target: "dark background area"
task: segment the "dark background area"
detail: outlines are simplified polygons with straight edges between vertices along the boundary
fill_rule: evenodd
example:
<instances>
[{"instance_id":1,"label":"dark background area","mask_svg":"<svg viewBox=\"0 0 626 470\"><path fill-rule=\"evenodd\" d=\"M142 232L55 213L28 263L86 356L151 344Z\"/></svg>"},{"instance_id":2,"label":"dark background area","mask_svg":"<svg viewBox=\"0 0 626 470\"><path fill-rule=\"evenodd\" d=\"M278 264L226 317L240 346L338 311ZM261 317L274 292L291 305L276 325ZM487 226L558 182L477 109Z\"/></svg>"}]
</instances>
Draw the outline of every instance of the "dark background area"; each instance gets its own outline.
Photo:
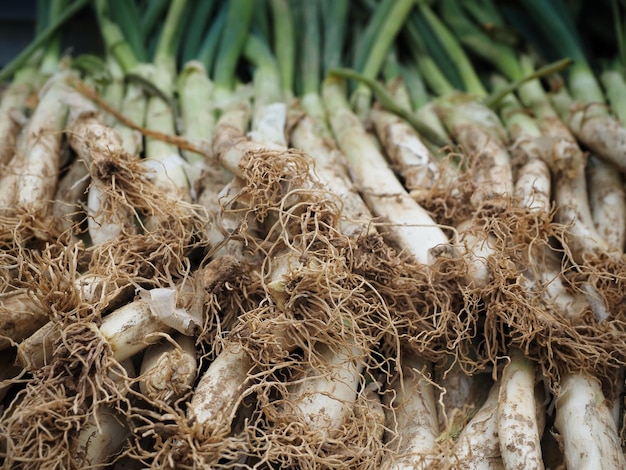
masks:
<instances>
[{"instance_id":1,"label":"dark background area","mask_svg":"<svg viewBox=\"0 0 626 470\"><path fill-rule=\"evenodd\" d=\"M26 47L31 41L35 34L36 0L0 0L0 68L2 67ZM103 48L95 17L91 8L87 7L80 12L64 27L63 52L70 52L74 55L88 53L102 55Z\"/></svg>"}]
</instances>

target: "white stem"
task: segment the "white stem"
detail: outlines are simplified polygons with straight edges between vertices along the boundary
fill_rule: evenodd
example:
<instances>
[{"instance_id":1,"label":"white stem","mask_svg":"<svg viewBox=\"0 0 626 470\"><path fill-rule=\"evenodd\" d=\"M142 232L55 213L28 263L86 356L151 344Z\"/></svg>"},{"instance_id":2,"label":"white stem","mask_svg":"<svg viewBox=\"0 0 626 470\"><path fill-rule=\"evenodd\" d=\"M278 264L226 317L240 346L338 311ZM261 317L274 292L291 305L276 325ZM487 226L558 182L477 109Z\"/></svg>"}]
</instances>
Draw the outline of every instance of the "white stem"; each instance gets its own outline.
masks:
<instances>
[{"instance_id":1,"label":"white stem","mask_svg":"<svg viewBox=\"0 0 626 470\"><path fill-rule=\"evenodd\" d=\"M477 102L460 100L448 102L440 106L441 118L446 127L472 163L478 191L471 199L475 202L479 202L486 197L490 198L496 196L509 196L513 194L513 179L510 158L506 147L508 136L497 115L488 108Z\"/></svg>"},{"instance_id":2,"label":"white stem","mask_svg":"<svg viewBox=\"0 0 626 470\"><path fill-rule=\"evenodd\" d=\"M206 428L217 433L223 432L228 433L230 429L231 423L246 386L253 364L249 355L241 346L234 343L225 343L224 348L211 364L200 380L195 389L188 408L188 417L195 420Z\"/></svg>"},{"instance_id":3,"label":"white stem","mask_svg":"<svg viewBox=\"0 0 626 470\"><path fill-rule=\"evenodd\" d=\"M414 129L403 119L391 113L377 109L373 109L370 114L376 129L376 133L392 162L397 166L403 177L405 187L410 191L419 190L428 191L439 176L439 168L433 156Z\"/></svg>"},{"instance_id":4,"label":"white stem","mask_svg":"<svg viewBox=\"0 0 626 470\"><path fill-rule=\"evenodd\" d=\"M460 466L464 469L473 470L499 470L504 469L499 443L497 415L499 392L499 384L497 383L492 386L486 401L481 408L462 431L453 450L453 457L450 457L451 463L454 467Z\"/></svg>"},{"instance_id":5,"label":"white stem","mask_svg":"<svg viewBox=\"0 0 626 470\"><path fill-rule=\"evenodd\" d=\"M326 437L333 436L348 417L352 410L356 401L357 392L364 364L359 358L359 348L346 346L334 351L325 345L318 343L314 346L324 362L319 368L309 368L306 372L306 377L301 378L291 387L287 396L290 410L296 412L310 428L315 430Z\"/></svg>"},{"instance_id":6,"label":"white stem","mask_svg":"<svg viewBox=\"0 0 626 470\"><path fill-rule=\"evenodd\" d=\"M622 176L614 166L591 155L587 167L587 177L590 209L593 222L600 237L607 242L610 250L623 253L626 242L626 192Z\"/></svg>"},{"instance_id":7,"label":"white stem","mask_svg":"<svg viewBox=\"0 0 626 470\"><path fill-rule=\"evenodd\" d=\"M616 426L598 380L592 377L580 374L567 374L562 377L560 388L560 392L556 400L556 414L555 425L563 440L565 460L567 468L584 470L589 469L619 469L626 468L626 462L622 451Z\"/></svg>"},{"instance_id":8,"label":"white stem","mask_svg":"<svg viewBox=\"0 0 626 470\"><path fill-rule=\"evenodd\" d=\"M342 202L342 218L340 228L341 232L347 236L357 235L369 232L373 233L375 229L371 224L372 216L366 205L350 181L345 168L343 155L330 143L324 141L320 135L316 133L315 121L307 115L300 119L291 134L291 143L297 148L302 150L311 156L315 163L315 172L331 193Z\"/></svg>"},{"instance_id":9,"label":"white stem","mask_svg":"<svg viewBox=\"0 0 626 470\"><path fill-rule=\"evenodd\" d=\"M100 327L100 332L109 344L116 360L122 361L145 349L148 345L159 340L158 333L167 333L172 329L166 325L153 315L150 305L142 300L136 300L116 310L104 318Z\"/></svg>"},{"instance_id":10,"label":"white stem","mask_svg":"<svg viewBox=\"0 0 626 470\"><path fill-rule=\"evenodd\" d=\"M339 84L326 80L323 89L323 98L329 114L330 123L340 148L347 157L356 183L363 198L374 215L380 218L383 231L390 231L390 238L403 250L422 263L429 264L433 261L430 252L433 247L448 243L446 235L425 210L411 198L391 170L379 150L373 144L358 118L350 109L346 102L344 90Z\"/></svg>"},{"instance_id":11,"label":"white stem","mask_svg":"<svg viewBox=\"0 0 626 470\"><path fill-rule=\"evenodd\" d=\"M61 149L62 131L67 117L67 106L63 98L68 88L66 81L70 74L65 71L58 71L41 90L42 95L39 103L24 130L24 139L18 148L18 152L11 162L7 172L7 177L0 182L2 189L0 193L0 207L6 207L29 211L47 210L55 195L61 156Z\"/></svg>"},{"instance_id":12,"label":"white stem","mask_svg":"<svg viewBox=\"0 0 626 470\"><path fill-rule=\"evenodd\" d=\"M79 466L93 468L103 468L110 464L111 458L121 450L125 441L130 434L130 430L122 421L114 409L102 405L97 408L97 418L91 413L88 422L81 426L72 442L71 446L74 463Z\"/></svg>"},{"instance_id":13,"label":"white stem","mask_svg":"<svg viewBox=\"0 0 626 470\"><path fill-rule=\"evenodd\" d=\"M180 154L178 147L172 144L148 137L145 144L146 166L149 170L152 182L163 191L166 196L174 200L182 200L187 201L191 198L188 180L184 168L185 162ZM158 96L153 96L148 99L145 124L148 129L171 135L176 135L175 118L171 105ZM173 80L168 70L162 68L156 69L150 79L166 96L173 96Z\"/></svg>"},{"instance_id":14,"label":"white stem","mask_svg":"<svg viewBox=\"0 0 626 470\"><path fill-rule=\"evenodd\" d=\"M414 468L430 468L435 457L436 439L440 432L437 417L437 411L433 384L424 376L429 373L429 366L410 350L402 350L402 370L391 385L393 393L388 396L387 403L389 414L387 426L389 430L388 445L393 451L391 460L384 463L394 470Z\"/></svg>"},{"instance_id":15,"label":"white stem","mask_svg":"<svg viewBox=\"0 0 626 470\"><path fill-rule=\"evenodd\" d=\"M534 392L535 370L535 364L525 357L521 351L515 349L510 352L511 360L504 368L500 387L497 411L497 421L500 449L504 465L507 470L531 468L538 469L544 468L541 449L540 432L537 421L537 405ZM542 410L544 415L546 410Z\"/></svg>"}]
</instances>

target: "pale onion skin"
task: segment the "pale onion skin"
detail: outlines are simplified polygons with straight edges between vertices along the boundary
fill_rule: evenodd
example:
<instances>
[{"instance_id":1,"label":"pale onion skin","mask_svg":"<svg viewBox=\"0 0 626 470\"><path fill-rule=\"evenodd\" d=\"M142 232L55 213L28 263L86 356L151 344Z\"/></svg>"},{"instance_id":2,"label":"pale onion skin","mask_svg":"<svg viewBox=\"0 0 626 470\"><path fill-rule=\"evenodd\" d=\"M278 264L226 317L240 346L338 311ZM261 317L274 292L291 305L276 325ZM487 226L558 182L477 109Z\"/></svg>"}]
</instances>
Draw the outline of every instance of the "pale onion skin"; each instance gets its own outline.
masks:
<instances>
[{"instance_id":1,"label":"pale onion skin","mask_svg":"<svg viewBox=\"0 0 626 470\"><path fill-rule=\"evenodd\" d=\"M62 132L67 118L67 106L64 99L68 86L66 81L72 73L65 70L61 70L51 77L41 90L41 99L33 114L23 129L23 135L15 155L0 182L0 208L9 208L29 212L48 211L55 194L61 157Z\"/></svg>"}]
</instances>

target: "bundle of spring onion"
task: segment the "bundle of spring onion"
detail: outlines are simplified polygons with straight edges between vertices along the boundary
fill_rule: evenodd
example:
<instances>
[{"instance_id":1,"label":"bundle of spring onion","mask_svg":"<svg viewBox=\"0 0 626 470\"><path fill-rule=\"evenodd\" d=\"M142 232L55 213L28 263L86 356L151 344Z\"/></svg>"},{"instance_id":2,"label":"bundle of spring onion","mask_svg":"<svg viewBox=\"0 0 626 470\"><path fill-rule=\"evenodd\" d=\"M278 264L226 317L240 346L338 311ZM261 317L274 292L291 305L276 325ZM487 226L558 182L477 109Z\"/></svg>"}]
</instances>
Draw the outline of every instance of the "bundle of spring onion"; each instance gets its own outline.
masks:
<instances>
[{"instance_id":1,"label":"bundle of spring onion","mask_svg":"<svg viewBox=\"0 0 626 470\"><path fill-rule=\"evenodd\" d=\"M624 408L626 353L626 191L624 187L626 126L626 9L617 1L373 0L55 0L39 2L34 43L0 71L0 388L0 461L2 468L429 469L626 468L626 415ZM103 48L91 55L62 55L66 31L78 12L94 20Z\"/></svg>"}]
</instances>

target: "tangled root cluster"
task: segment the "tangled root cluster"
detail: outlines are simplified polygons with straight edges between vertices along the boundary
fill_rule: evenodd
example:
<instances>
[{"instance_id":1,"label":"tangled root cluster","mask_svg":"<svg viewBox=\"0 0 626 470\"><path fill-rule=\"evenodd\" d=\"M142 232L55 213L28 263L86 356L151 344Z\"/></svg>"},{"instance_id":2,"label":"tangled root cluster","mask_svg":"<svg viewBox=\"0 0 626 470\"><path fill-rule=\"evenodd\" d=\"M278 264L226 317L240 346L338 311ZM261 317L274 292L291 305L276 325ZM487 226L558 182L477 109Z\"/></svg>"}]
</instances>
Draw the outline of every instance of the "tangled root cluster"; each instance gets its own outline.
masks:
<instances>
[{"instance_id":1,"label":"tangled root cluster","mask_svg":"<svg viewBox=\"0 0 626 470\"><path fill-rule=\"evenodd\" d=\"M447 170L419 200L454 242L433 255L436 261L427 266L395 251L381 235L369 233L349 237L341 233L342 201L317 181L310 158L299 150L248 152L240 164L240 172L207 208L163 197L163 192L150 181L144 165L126 155L104 150L88 166L92 181L101 192L100 214L82 214L69 231L45 230L49 223L35 214L4 214L0 228L0 296L26 293L57 333L45 364L6 380L14 391L4 400L0 424L0 455L5 465L17 468L78 468L86 462L79 450L81 431L98 427L98 417L112 413L128 432L117 458L154 468L340 468L379 469L393 453L388 444L398 412L390 397L402 373L406 351L433 365L419 372L442 397L449 391L434 381L434 375L455 370L464 376L498 376L510 348L518 348L539 365L545 382L555 392L563 373L586 372L600 378L609 397L617 375L626 362L625 289L622 257L600 256L580 266L568 257L566 227L554 222L554 213L524 209L512 198L471 199L476 190L471 167L461 167L452 181ZM201 424L189 412L193 389L170 401L164 397L150 398L140 392L137 382L116 360L97 328L105 317L135 296L137 289L179 288L177 306L203 319L195 334L200 377L229 344L240 344L251 365L229 422L217 429ZM318 398L306 388L336 374L340 367L328 361L329 354L357 372L351 397L335 401L344 414L338 425L322 427L300 404ZM131 221L115 239L94 245L85 227L88 216L123 223L128 213ZM447 415L441 398L439 406L442 435L468 416L467 409ZM467 241L471 237L489 246L489 253L479 260ZM555 299L552 286L559 278L570 301ZM450 441L442 440L438 454L424 457L436 461L449 452ZM488 282L476 281L475 266L484 267ZM134 367L140 364L141 354L133 359Z\"/></svg>"}]
</instances>

